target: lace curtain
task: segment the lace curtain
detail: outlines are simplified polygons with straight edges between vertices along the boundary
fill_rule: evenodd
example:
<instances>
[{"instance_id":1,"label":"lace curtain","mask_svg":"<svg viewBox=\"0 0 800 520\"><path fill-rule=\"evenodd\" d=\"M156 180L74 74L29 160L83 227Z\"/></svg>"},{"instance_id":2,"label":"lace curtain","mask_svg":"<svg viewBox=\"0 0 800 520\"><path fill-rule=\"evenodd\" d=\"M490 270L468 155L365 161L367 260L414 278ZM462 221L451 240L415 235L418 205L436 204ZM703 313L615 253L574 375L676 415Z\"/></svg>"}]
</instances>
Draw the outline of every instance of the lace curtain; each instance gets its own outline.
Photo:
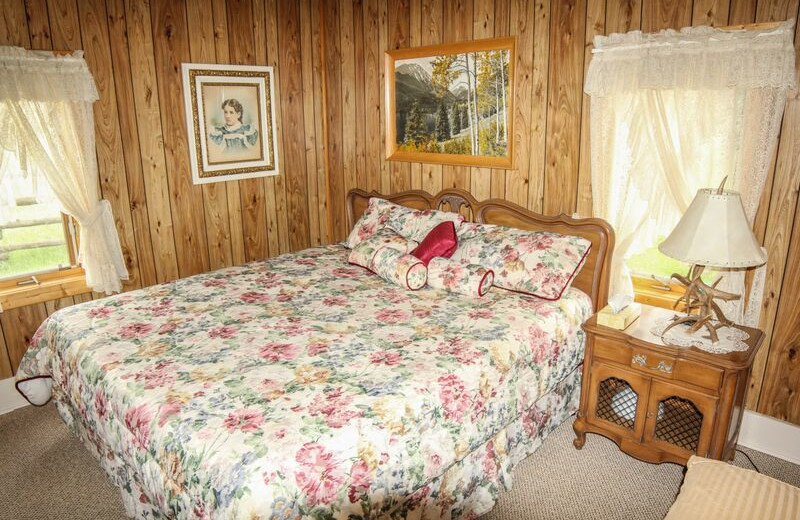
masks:
<instances>
[{"instance_id":1,"label":"lace curtain","mask_svg":"<svg viewBox=\"0 0 800 520\"><path fill-rule=\"evenodd\" d=\"M12 153L42 174L55 194L64 212L74 217L80 225L79 260L86 273L86 284L95 291L108 293L121 291L121 281L128 277L110 204L99 196L92 103L98 99L95 84L81 53L77 52L71 56L54 56L50 53L31 51L13 47L0 47L0 149L4 150L3 156Z\"/></svg>"},{"instance_id":2,"label":"lace curtain","mask_svg":"<svg viewBox=\"0 0 800 520\"><path fill-rule=\"evenodd\" d=\"M644 35L639 31L595 37L594 54L586 77L585 92L591 96L590 119L592 180L594 215L608 220L615 229L617 238L611 272L611 293L634 294L626 262L631 256L653 245L675 226L699 188L716 187L727 174L726 188L740 191L748 218L753 222L776 141L788 89L795 88L795 62L792 38L794 24L792 20L770 30L724 31L706 27L693 27ZM730 302L724 309L729 318L740 323L758 324L764 267L757 270L747 305L742 301ZM745 291L744 271L731 271L723 279L724 288L743 295Z\"/></svg>"}]
</instances>

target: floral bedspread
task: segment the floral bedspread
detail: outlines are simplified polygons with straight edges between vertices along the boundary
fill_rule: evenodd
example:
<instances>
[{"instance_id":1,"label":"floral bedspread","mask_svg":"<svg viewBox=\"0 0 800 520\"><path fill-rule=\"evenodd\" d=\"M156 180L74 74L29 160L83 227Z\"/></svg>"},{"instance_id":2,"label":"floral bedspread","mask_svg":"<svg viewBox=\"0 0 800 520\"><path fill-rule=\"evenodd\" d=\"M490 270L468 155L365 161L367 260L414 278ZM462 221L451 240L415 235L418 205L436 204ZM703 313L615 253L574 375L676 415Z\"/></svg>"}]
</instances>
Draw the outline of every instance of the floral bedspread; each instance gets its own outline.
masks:
<instances>
[{"instance_id":1,"label":"floral bedspread","mask_svg":"<svg viewBox=\"0 0 800 520\"><path fill-rule=\"evenodd\" d=\"M55 403L122 491L128 514L141 518L372 518L383 515L402 516L415 506L408 498L493 437L567 377L582 362L584 337L579 325L590 315L590 298L573 288L555 303L494 289L480 300L429 289L410 292L346 262L348 250L339 245L331 245L184 279L63 309L43 322L19 368L17 380L43 375L52 376ZM438 497L447 511L454 500Z\"/></svg>"}]
</instances>

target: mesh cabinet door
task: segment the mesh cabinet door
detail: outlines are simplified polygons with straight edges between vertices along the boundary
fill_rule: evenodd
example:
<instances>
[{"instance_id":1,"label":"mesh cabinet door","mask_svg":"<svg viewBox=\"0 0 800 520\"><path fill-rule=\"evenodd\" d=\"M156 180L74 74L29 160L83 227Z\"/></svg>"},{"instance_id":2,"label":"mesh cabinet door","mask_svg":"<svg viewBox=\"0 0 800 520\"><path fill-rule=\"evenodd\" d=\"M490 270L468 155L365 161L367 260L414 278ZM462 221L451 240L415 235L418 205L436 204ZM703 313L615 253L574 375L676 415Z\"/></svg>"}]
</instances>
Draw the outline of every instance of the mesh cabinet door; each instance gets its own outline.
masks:
<instances>
[{"instance_id":1,"label":"mesh cabinet door","mask_svg":"<svg viewBox=\"0 0 800 520\"><path fill-rule=\"evenodd\" d=\"M593 363L591 373L588 416L586 420L613 430L623 436L637 440L641 439L645 421L645 412L650 381L638 374L617 367L613 368L601 363Z\"/></svg>"},{"instance_id":2,"label":"mesh cabinet door","mask_svg":"<svg viewBox=\"0 0 800 520\"><path fill-rule=\"evenodd\" d=\"M645 442L650 442L667 451L683 456L694 454L707 457L715 418L717 399L707 395L663 382L652 382L645 432Z\"/></svg>"}]
</instances>

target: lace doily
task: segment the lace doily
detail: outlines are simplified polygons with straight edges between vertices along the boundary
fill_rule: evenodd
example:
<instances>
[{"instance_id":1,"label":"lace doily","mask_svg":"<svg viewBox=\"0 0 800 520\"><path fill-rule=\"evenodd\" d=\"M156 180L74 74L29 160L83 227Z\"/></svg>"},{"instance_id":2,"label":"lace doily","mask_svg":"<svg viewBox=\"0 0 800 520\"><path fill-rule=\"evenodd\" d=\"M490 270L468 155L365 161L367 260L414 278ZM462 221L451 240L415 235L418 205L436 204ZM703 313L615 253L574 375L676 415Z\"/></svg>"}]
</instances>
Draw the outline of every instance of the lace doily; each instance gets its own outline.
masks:
<instances>
[{"instance_id":1,"label":"lace doily","mask_svg":"<svg viewBox=\"0 0 800 520\"><path fill-rule=\"evenodd\" d=\"M671 317L656 322L654 326L650 329L650 333L657 338L661 339L665 344L682 347L695 347L711 353L720 354L743 351L749 349L746 341L749 337L748 333L738 328L730 327L722 327L716 330L720 341L712 343L704 328L692 335L687 332L692 324L681 324L674 327L661 336L667 326L672 323Z\"/></svg>"}]
</instances>

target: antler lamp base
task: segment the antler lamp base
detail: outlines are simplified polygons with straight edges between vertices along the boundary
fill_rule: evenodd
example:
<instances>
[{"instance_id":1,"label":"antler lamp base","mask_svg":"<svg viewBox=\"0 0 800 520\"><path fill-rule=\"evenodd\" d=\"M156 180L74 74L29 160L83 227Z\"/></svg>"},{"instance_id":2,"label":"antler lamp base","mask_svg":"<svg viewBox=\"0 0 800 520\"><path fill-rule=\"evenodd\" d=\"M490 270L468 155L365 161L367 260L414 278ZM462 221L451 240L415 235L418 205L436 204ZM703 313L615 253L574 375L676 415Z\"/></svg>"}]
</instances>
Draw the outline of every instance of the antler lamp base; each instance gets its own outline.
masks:
<instances>
[{"instance_id":1,"label":"antler lamp base","mask_svg":"<svg viewBox=\"0 0 800 520\"><path fill-rule=\"evenodd\" d=\"M687 332L694 334L704 327L709 333L712 344L719 341L717 329L727 326L736 326L733 322L726 317L720 307L714 300L732 301L740 299L740 295L723 291L716 288L721 279L719 278L709 286L700 278L706 266L695 264L690 268L689 275L685 277L676 273L671 276L685 286L685 294L675 302L675 307L683 302L685 304L687 315L676 319L663 330L662 337L670 329L681 324L692 324Z\"/></svg>"}]
</instances>

